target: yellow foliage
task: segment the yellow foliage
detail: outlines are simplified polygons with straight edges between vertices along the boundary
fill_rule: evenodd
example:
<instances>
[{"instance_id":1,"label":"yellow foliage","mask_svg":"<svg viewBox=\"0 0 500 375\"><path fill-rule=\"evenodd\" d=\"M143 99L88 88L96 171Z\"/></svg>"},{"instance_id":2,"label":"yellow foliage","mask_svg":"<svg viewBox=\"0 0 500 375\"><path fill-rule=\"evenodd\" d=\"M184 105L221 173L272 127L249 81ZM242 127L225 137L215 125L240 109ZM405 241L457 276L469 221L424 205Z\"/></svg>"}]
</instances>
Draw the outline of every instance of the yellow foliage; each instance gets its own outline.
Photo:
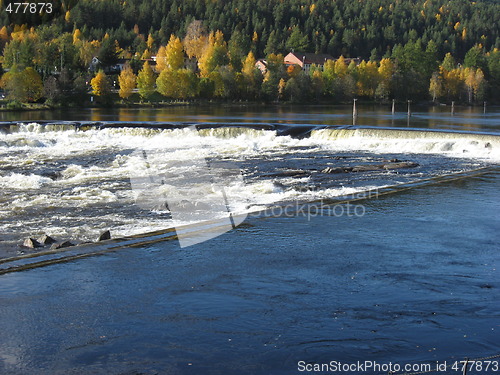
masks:
<instances>
[{"instance_id":1,"label":"yellow foliage","mask_svg":"<svg viewBox=\"0 0 500 375\"><path fill-rule=\"evenodd\" d=\"M141 97L147 99L152 96L155 90L154 87L156 80L152 69L147 60L143 66L137 77L137 85L139 93Z\"/></svg>"},{"instance_id":2,"label":"yellow foliage","mask_svg":"<svg viewBox=\"0 0 500 375\"><path fill-rule=\"evenodd\" d=\"M75 29L75 31L73 33L73 44L77 44L81 39L82 34L80 30L79 29Z\"/></svg>"},{"instance_id":3,"label":"yellow foliage","mask_svg":"<svg viewBox=\"0 0 500 375\"><path fill-rule=\"evenodd\" d=\"M147 60L151 59L151 51L150 53L149 49L146 49L143 53L141 57L142 60Z\"/></svg>"},{"instance_id":4,"label":"yellow foliage","mask_svg":"<svg viewBox=\"0 0 500 375\"><path fill-rule=\"evenodd\" d=\"M168 68L173 70L180 69L184 66L184 49L181 41L179 38L172 34L166 47L165 52L165 58L166 64Z\"/></svg>"},{"instance_id":5,"label":"yellow foliage","mask_svg":"<svg viewBox=\"0 0 500 375\"><path fill-rule=\"evenodd\" d=\"M91 85L93 90L92 93L97 96L101 96L105 95L110 92L109 91L109 87L107 79L107 77L103 71L102 70L97 73L97 74L91 81Z\"/></svg>"},{"instance_id":6,"label":"yellow foliage","mask_svg":"<svg viewBox=\"0 0 500 375\"><path fill-rule=\"evenodd\" d=\"M336 76L340 77L344 77L346 75L348 71L348 67L343 56L340 56L335 62L334 71Z\"/></svg>"},{"instance_id":7,"label":"yellow foliage","mask_svg":"<svg viewBox=\"0 0 500 375\"><path fill-rule=\"evenodd\" d=\"M301 68L299 65L290 65L287 69L287 73L291 79L292 78L295 77L299 75L302 69Z\"/></svg>"},{"instance_id":8,"label":"yellow foliage","mask_svg":"<svg viewBox=\"0 0 500 375\"><path fill-rule=\"evenodd\" d=\"M386 82L390 81L394 72L394 65L391 59L389 58L385 58L380 61L380 65L378 69L378 72L382 81Z\"/></svg>"},{"instance_id":9,"label":"yellow foliage","mask_svg":"<svg viewBox=\"0 0 500 375\"><path fill-rule=\"evenodd\" d=\"M7 41L9 39L9 35L8 30L6 26L3 26L0 30L0 40L5 41Z\"/></svg>"},{"instance_id":10,"label":"yellow foliage","mask_svg":"<svg viewBox=\"0 0 500 375\"><path fill-rule=\"evenodd\" d=\"M255 68L256 61L255 57L252 51L250 51L245 59L243 63L242 72L245 77L249 79L253 79L256 66Z\"/></svg>"},{"instance_id":11,"label":"yellow foliage","mask_svg":"<svg viewBox=\"0 0 500 375\"><path fill-rule=\"evenodd\" d=\"M119 91L119 96L125 99L129 98L132 94L133 90L136 86L136 81L137 77L133 72L129 64L127 64L124 68L120 74L118 78L120 88Z\"/></svg>"},{"instance_id":12,"label":"yellow foliage","mask_svg":"<svg viewBox=\"0 0 500 375\"><path fill-rule=\"evenodd\" d=\"M154 44L154 40L152 35L150 33L148 36L147 42L147 46L149 50L152 50Z\"/></svg>"},{"instance_id":13,"label":"yellow foliage","mask_svg":"<svg viewBox=\"0 0 500 375\"><path fill-rule=\"evenodd\" d=\"M160 72L166 69L167 67L166 48L164 46L160 46L160 47L156 55L156 69L159 73Z\"/></svg>"}]
</instances>

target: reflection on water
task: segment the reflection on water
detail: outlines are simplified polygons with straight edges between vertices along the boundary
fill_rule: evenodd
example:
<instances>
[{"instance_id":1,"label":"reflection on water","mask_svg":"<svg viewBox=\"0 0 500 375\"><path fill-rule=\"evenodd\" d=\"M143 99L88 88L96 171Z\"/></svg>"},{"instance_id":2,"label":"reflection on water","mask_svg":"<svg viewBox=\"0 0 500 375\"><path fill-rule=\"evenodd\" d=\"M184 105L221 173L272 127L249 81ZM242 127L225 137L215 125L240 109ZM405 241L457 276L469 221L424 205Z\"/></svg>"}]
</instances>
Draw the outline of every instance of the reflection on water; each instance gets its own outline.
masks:
<instances>
[{"instance_id":1,"label":"reflection on water","mask_svg":"<svg viewBox=\"0 0 500 375\"><path fill-rule=\"evenodd\" d=\"M238 106L221 104L208 106L175 106L164 108L126 108L106 109L102 108L20 112L0 112L0 121L30 121L51 120L96 121L121 121L198 122L213 123L223 122L248 123L278 123L299 124L353 125L352 106L264 106L244 105ZM405 104L400 104L396 109L396 113L392 115L390 105L385 106L375 105L358 105L358 114L355 125L370 126L410 127L478 131L500 131L500 115L498 108L490 107L485 115L482 107L456 107L455 115L451 116L451 110L449 106L430 107L414 107L412 116L408 118Z\"/></svg>"}]
</instances>

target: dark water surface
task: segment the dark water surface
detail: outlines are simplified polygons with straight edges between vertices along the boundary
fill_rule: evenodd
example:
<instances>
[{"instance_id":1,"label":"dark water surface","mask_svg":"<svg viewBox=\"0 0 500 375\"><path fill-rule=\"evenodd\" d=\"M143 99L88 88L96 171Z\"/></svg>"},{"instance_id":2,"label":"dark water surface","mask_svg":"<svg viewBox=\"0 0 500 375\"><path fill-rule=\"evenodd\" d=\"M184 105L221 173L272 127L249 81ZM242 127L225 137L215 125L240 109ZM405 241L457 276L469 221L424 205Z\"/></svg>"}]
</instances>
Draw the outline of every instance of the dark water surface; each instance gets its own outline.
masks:
<instances>
[{"instance_id":1,"label":"dark water surface","mask_svg":"<svg viewBox=\"0 0 500 375\"><path fill-rule=\"evenodd\" d=\"M47 233L59 238L94 239L102 230L111 228L113 235L134 232L141 233L166 228L161 215L135 207L127 166L136 149L162 147L178 159L211 158L237 163L245 178L244 187L231 193L259 207L278 202L307 201L419 181L487 167L489 173L438 184L430 184L355 203L358 215L345 209L315 211L311 218L301 214L268 218L251 216L240 227L212 240L182 249L176 240L158 242L22 272L0 273L0 374L18 375L99 374L215 374L298 374L302 365L375 361L379 364L440 364L497 355L493 360L500 365L500 280L499 276L500 222L498 135L500 131L500 111L483 113L481 108L459 108L453 117L447 107L417 108L409 120L403 105L393 117L389 108L360 106L357 122L360 126L482 132L482 135L421 132L414 138L388 129L365 130L354 136L341 137L330 128L302 140L246 129L241 134L209 129L200 137L179 130L148 134L148 129L104 129L49 131L39 124L23 125L16 134L0 133L0 227L2 231L0 258L33 251L18 247L21 238ZM176 107L161 109L74 110L0 113L0 121L38 122L43 120L152 122L231 124L351 125L351 107L219 107ZM377 164L396 159L418 163L417 168L330 174L324 168ZM329 371L333 373L387 374L388 370L370 371ZM496 374L494 364L489 371L471 371L467 374ZM449 368L438 374L462 374ZM91 245L105 251L111 244ZM9 263L1 258L0 267Z\"/></svg>"},{"instance_id":2,"label":"dark water surface","mask_svg":"<svg viewBox=\"0 0 500 375\"><path fill-rule=\"evenodd\" d=\"M367 212L363 217L334 216L263 218L247 218L246 225L208 242L181 250L174 240L63 264L0 276L0 374L296 374L299 360L309 363L372 361L405 364L476 358L499 353L500 307L499 256L500 231L499 173L425 187L362 202Z\"/></svg>"},{"instance_id":3,"label":"dark water surface","mask_svg":"<svg viewBox=\"0 0 500 375\"><path fill-rule=\"evenodd\" d=\"M270 106L244 105L238 106L221 104L206 106L176 106L163 108L79 109L65 109L49 111L13 112L0 112L0 121L28 121L51 120L80 121L142 121L212 123L270 123L333 125L353 125L352 107L343 105L322 106ZM500 132L500 116L498 107L488 107L485 114L482 107L456 107L455 113L452 117L450 106L424 107L413 106L411 118L407 118L407 109L405 104L397 104L395 115L392 115L390 105L385 106L375 105L358 105L358 116L355 125L412 128Z\"/></svg>"}]
</instances>

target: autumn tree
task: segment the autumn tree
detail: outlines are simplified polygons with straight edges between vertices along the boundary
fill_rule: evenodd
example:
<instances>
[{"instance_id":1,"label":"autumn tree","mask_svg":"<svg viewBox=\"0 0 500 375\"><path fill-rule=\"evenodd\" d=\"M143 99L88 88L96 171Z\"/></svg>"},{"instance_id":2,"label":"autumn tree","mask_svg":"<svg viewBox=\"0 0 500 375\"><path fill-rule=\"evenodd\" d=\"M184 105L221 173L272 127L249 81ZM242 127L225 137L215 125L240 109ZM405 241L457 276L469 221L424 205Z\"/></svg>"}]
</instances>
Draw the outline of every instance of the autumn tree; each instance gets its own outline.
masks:
<instances>
[{"instance_id":1,"label":"autumn tree","mask_svg":"<svg viewBox=\"0 0 500 375\"><path fill-rule=\"evenodd\" d=\"M124 68L121 72L118 78L120 88L119 91L119 96L124 99L128 99L132 95L134 88L135 90L137 78L129 64L126 64Z\"/></svg>"},{"instance_id":2,"label":"autumn tree","mask_svg":"<svg viewBox=\"0 0 500 375\"><path fill-rule=\"evenodd\" d=\"M388 100L391 94L392 82L394 71L395 69L394 64L391 59L387 58L383 58L380 62L378 69L379 81L378 85L375 92L375 97L379 100L384 101Z\"/></svg>"},{"instance_id":3,"label":"autumn tree","mask_svg":"<svg viewBox=\"0 0 500 375\"><path fill-rule=\"evenodd\" d=\"M181 69L184 65L184 49L181 40L172 34L168 43L165 50L165 55L166 67L173 70Z\"/></svg>"},{"instance_id":4,"label":"autumn tree","mask_svg":"<svg viewBox=\"0 0 500 375\"><path fill-rule=\"evenodd\" d=\"M464 80L465 86L467 90L468 102L471 103L475 100L473 99L480 100L484 95L484 89L483 87L485 83L484 75L481 69L465 68L464 73Z\"/></svg>"},{"instance_id":5,"label":"autumn tree","mask_svg":"<svg viewBox=\"0 0 500 375\"><path fill-rule=\"evenodd\" d=\"M443 92L443 81L442 77L439 72L434 72L430 80L429 91L432 97L433 102L437 102L435 101L442 96Z\"/></svg>"},{"instance_id":6,"label":"autumn tree","mask_svg":"<svg viewBox=\"0 0 500 375\"><path fill-rule=\"evenodd\" d=\"M103 98L109 95L111 91L107 76L106 75L101 69L91 81L91 86L93 90L92 93L97 96Z\"/></svg>"},{"instance_id":7,"label":"autumn tree","mask_svg":"<svg viewBox=\"0 0 500 375\"><path fill-rule=\"evenodd\" d=\"M376 90L379 83L379 77L377 63L373 61L364 62L364 59L358 67L357 81L358 91L358 95L372 98L375 94L375 90Z\"/></svg>"},{"instance_id":8,"label":"autumn tree","mask_svg":"<svg viewBox=\"0 0 500 375\"><path fill-rule=\"evenodd\" d=\"M210 34L208 44L199 60L199 64L200 73L201 77L207 77L219 67L229 64L229 59L227 53L227 44L224 39L223 33L221 31L217 31Z\"/></svg>"},{"instance_id":9,"label":"autumn tree","mask_svg":"<svg viewBox=\"0 0 500 375\"><path fill-rule=\"evenodd\" d=\"M167 63L167 59L166 50L165 46L160 46L156 56L156 68L157 72L161 72L164 70L168 67Z\"/></svg>"},{"instance_id":10,"label":"autumn tree","mask_svg":"<svg viewBox=\"0 0 500 375\"><path fill-rule=\"evenodd\" d=\"M155 91L155 81L156 81L154 73L148 62L146 61L143 66L137 77L137 83L138 91L141 97L142 98L147 100L151 98Z\"/></svg>"},{"instance_id":11,"label":"autumn tree","mask_svg":"<svg viewBox=\"0 0 500 375\"><path fill-rule=\"evenodd\" d=\"M190 69L165 69L160 74L156 82L159 93L167 97L178 99L184 99L191 98L197 95L197 77Z\"/></svg>"},{"instance_id":12,"label":"autumn tree","mask_svg":"<svg viewBox=\"0 0 500 375\"><path fill-rule=\"evenodd\" d=\"M202 55L206 47L208 40L206 28L203 25L202 21L198 20L193 20L187 28L186 35L183 41L184 48L187 55L191 58L195 57L195 58L199 59Z\"/></svg>"},{"instance_id":13,"label":"autumn tree","mask_svg":"<svg viewBox=\"0 0 500 375\"><path fill-rule=\"evenodd\" d=\"M256 60L254 54L250 51L244 60L241 71L244 84L243 91L248 98L256 98L258 91L258 87L262 79L262 75L259 69L256 68Z\"/></svg>"}]
</instances>

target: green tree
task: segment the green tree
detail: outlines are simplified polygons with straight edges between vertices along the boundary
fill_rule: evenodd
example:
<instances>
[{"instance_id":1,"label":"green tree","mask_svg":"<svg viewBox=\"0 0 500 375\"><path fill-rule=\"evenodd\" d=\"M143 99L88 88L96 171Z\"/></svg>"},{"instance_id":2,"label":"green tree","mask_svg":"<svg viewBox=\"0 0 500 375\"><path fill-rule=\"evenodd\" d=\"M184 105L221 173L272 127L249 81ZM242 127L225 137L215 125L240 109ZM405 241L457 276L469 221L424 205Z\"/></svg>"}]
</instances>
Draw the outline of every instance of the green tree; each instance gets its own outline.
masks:
<instances>
[{"instance_id":1,"label":"green tree","mask_svg":"<svg viewBox=\"0 0 500 375\"><path fill-rule=\"evenodd\" d=\"M143 66L137 77L137 86L139 94L143 99L148 100L151 98L155 91L155 81L156 81L154 73L148 62L146 61Z\"/></svg>"},{"instance_id":2,"label":"green tree","mask_svg":"<svg viewBox=\"0 0 500 375\"><path fill-rule=\"evenodd\" d=\"M304 52L308 51L309 45L309 40L307 35L303 34L298 26L295 26L292 32L286 42L286 48L291 51L300 52Z\"/></svg>"},{"instance_id":3,"label":"green tree","mask_svg":"<svg viewBox=\"0 0 500 375\"><path fill-rule=\"evenodd\" d=\"M29 67L21 71L15 66L13 66L10 71L4 74L1 81L1 86L7 93L7 97L9 100L23 102L34 102L40 99L43 94L43 83L41 77L33 68Z\"/></svg>"},{"instance_id":4,"label":"green tree","mask_svg":"<svg viewBox=\"0 0 500 375\"><path fill-rule=\"evenodd\" d=\"M229 41L228 46L229 63L235 71L240 71L242 68L242 61L245 57L246 54L249 49L249 41L247 37L240 32L241 31L236 30L232 35Z\"/></svg>"},{"instance_id":5,"label":"green tree","mask_svg":"<svg viewBox=\"0 0 500 375\"><path fill-rule=\"evenodd\" d=\"M447 53L441 65L443 68L444 69L448 71L451 71L456 68L456 64L455 60L451 54L452 53Z\"/></svg>"},{"instance_id":6,"label":"green tree","mask_svg":"<svg viewBox=\"0 0 500 375\"><path fill-rule=\"evenodd\" d=\"M243 63L242 70L243 79L244 83L244 87L242 91L244 92L246 97L253 99L257 97L258 93L258 88L262 80L262 75L259 69L256 68L256 60L254 54L250 51L245 59Z\"/></svg>"},{"instance_id":7,"label":"green tree","mask_svg":"<svg viewBox=\"0 0 500 375\"><path fill-rule=\"evenodd\" d=\"M466 53L464 61L464 66L467 68L479 68L483 69L487 66L485 57L483 51L481 47L477 45L475 45Z\"/></svg>"}]
</instances>

